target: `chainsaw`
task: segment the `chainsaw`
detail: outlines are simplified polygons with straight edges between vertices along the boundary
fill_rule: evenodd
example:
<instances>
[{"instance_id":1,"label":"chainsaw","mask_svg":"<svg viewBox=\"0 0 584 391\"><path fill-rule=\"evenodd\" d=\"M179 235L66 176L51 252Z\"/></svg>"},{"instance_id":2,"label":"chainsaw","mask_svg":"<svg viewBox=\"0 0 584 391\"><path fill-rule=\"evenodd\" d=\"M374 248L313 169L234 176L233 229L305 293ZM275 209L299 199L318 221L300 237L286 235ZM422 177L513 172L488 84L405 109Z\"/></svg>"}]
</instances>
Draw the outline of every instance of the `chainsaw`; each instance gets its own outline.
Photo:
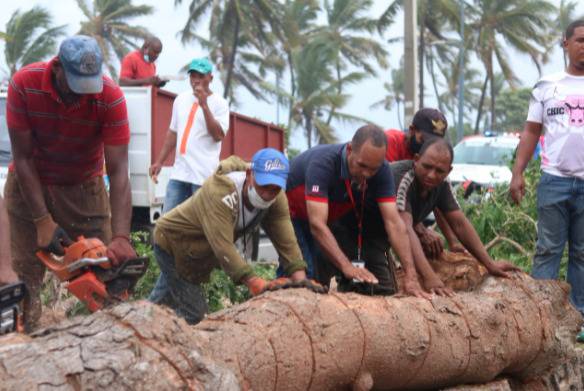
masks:
<instances>
[{"instance_id":1,"label":"chainsaw","mask_svg":"<svg viewBox=\"0 0 584 391\"><path fill-rule=\"evenodd\" d=\"M13 332L24 332L23 321L22 305L25 295L25 285L21 282L11 283L0 287L0 335L7 334Z\"/></svg>"},{"instance_id":2,"label":"chainsaw","mask_svg":"<svg viewBox=\"0 0 584 391\"><path fill-rule=\"evenodd\" d=\"M128 299L137 282L144 274L148 267L148 257L142 257L128 260L117 266L113 265L111 261L106 255L107 248L103 242L96 238L87 238L80 236L75 243L65 248L64 256L58 257L45 251L38 251L37 255L47 268L51 271L63 282L67 282L67 289L85 304L90 311L94 312L105 307Z\"/></svg>"}]
</instances>

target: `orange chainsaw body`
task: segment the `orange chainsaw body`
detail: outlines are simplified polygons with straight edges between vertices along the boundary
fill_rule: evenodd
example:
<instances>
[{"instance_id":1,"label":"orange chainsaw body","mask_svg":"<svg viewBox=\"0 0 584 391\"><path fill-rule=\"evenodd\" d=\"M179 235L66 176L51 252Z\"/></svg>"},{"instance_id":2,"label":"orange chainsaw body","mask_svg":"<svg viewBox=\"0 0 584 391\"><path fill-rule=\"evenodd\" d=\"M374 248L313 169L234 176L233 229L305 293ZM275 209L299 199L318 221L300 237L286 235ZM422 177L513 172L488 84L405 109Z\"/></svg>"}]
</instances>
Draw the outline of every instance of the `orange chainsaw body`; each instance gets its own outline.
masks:
<instances>
[{"instance_id":1,"label":"orange chainsaw body","mask_svg":"<svg viewBox=\"0 0 584 391\"><path fill-rule=\"evenodd\" d=\"M61 257L56 257L46 251L38 251L36 256L63 282L67 282L67 289L84 303L91 312L95 312L108 304L114 299L118 301L128 300L129 296L129 290L134 287L132 283L128 284L114 293L110 292L107 285L118 276L113 267L111 262L107 257L107 248L101 240L96 238L87 238L80 236L75 243L65 248L65 255ZM145 271L148 265L147 260L141 258L127 263L135 263L127 267L122 266L118 269L127 270L126 274L137 280ZM136 265L137 261L141 265Z\"/></svg>"}]
</instances>

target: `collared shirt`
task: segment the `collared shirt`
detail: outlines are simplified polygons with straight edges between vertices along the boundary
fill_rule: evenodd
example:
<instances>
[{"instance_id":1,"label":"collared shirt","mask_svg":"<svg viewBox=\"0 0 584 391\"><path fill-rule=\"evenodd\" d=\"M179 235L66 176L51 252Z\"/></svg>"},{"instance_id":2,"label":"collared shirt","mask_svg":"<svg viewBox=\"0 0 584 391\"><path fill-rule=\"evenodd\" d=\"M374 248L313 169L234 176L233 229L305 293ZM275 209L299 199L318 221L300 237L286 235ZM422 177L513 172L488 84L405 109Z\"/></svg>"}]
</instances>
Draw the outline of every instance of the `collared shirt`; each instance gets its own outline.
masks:
<instances>
[{"instance_id":1,"label":"collared shirt","mask_svg":"<svg viewBox=\"0 0 584 391\"><path fill-rule=\"evenodd\" d=\"M194 184L202 185L207 178L213 174L219 164L222 142L214 139L209 132L203 109L199 107L197 98L193 95L192 88L178 95L174 100L171 121L168 129L177 133L177 139L174 164L171 175L171 179ZM230 115L228 102L215 92L207 97L207 105L213 117L220 125L224 134L228 134Z\"/></svg>"},{"instance_id":2,"label":"collared shirt","mask_svg":"<svg viewBox=\"0 0 584 391\"><path fill-rule=\"evenodd\" d=\"M139 50L131 52L124 57L122 61L120 74L120 78L133 79L132 80L149 78L156 75L156 67L155 63L149 63L144 60L142 52Z\"/></svg>"},{"instance_id":3,"label":"collared shirt","mask_svg":"<svg viewBox=\"0 0 584 391\"><path fill-rule=\"evenodd\" d=\"M413 155L409 149L406 144L406 133L400 130L390 129L385 131L386 136L387 140L387 145L386 160L389 162L393 162L403 160L409 160L413 159Z\"/></svg>"},{"instance_id":4,"label":"collared shirt","mask_svg":"<svg viewBox=\"0 0 584 391\"><path fill-rule=\"evenodd\" d=\"M14 132L32 132L34 146L33 157L42 184L60 185L79 184L93 177L102 175L104 163L104 145L124 145L129 143L129 129L125 99L119 87L110 78L103 76L103 90L100 94L82 95L80 100L70 105L64 104L53 86L52 75L53 61L34 63L24 67L15 74L10 81L7 100L7 127Z\"/></svg>"},{"instance_id":5,"label":"collared shirt","mask_svg":"<svg viewBox=\"0 0 584 391\"><path fill-rule=\"evenodd\" d=\"M350 179L346 154L346 144L333 144L331 145L319 145L304 152L292 160L287 182L287 194L292 218L307 220L306 201L312 201L328 203L329 209L328 217L329 221L333 221L341 217L353 208L347 192L345 181ZM392 174L388 164L385 160L375 175L367 181L367 197L379 202L395 202L395 188ZM353 183L352 188L355 201L360 204L361 192L357 185Z\"/></svg>"},{"instance_id":6,"label":"collared shirt","mask_svg":"<svg viewBox=\"0 0 584 391\"><path fill-rule=\"evenodd\" d=\"M553 75L546 76L539 80L532 91L528 114L527 121L542 124L543 132L543 141L541 145L541 167L544 172L552 175L564 177L573 177L584 179L584 125L584 77L571 75L565 72L561 72Z\"/></svg>"}]
</instances>

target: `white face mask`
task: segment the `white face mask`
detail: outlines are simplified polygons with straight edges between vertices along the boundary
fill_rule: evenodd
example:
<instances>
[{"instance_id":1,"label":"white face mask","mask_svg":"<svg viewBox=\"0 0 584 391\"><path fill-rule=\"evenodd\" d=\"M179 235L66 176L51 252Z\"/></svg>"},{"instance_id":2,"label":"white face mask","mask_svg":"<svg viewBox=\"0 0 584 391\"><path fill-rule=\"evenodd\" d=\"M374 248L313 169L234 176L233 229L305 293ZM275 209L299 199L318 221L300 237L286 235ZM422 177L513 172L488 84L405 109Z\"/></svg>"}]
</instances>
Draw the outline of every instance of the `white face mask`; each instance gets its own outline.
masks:
<instances>
[{"instance_id":1,"label":"white face mask","mask_svg":"<svg viewBox=\"0 0 584 391\"><path fill-rule=\"evenodd\" d=\"M275 198L270 201L265 201L256 191L254 186L250 185L248 188L248 197L249 201L254 208L259 209L267 209L275 202L276 198Z\"/></svg>"},{"instance_id":2,"label":"white face mask","mask_svg":"<svg viewBox=\"0 0 584 391\"><path fill-rule=\"evenodd\" d=\"M148 54L144 54L143 57L145 62L149 63L151 62L150 60L150 56Z\"/></svg>"}]
</instances>

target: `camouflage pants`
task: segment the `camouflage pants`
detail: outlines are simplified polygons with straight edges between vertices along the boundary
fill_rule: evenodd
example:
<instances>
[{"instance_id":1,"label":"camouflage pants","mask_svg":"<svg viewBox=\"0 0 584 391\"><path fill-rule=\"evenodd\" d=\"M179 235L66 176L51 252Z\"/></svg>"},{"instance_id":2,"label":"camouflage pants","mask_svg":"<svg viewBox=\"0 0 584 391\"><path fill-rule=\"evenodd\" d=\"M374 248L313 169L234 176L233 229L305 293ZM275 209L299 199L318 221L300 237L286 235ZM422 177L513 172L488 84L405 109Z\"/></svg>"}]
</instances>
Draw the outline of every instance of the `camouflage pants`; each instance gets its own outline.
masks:
<instances>
[{"instance_id":1,"label":"camouflage pants","mask_svg":"<svg viewBox=\"0 0 584 391\"><path fill-rule=\"evenodd\" d=\"M24 316L25 328L28 333L38 326L42 308L40 298L40 293L46 269L44 265L36 256L37 243L36 230L30 210L22 194L26 189L21 189L15 173L11 171L8 176L5 188L5 200L9 218L11 237L11 248L14 268L20 279L26 284L27 290L24 306ZM65 230L74 241L80 235L87 237L96 237L108 244L111 239L111 230L109 204L109 200L102 177L95 177L79 185L59 186L42 186L42 191L47 208L54 221Z\"/></svg>"}]
</instances>

